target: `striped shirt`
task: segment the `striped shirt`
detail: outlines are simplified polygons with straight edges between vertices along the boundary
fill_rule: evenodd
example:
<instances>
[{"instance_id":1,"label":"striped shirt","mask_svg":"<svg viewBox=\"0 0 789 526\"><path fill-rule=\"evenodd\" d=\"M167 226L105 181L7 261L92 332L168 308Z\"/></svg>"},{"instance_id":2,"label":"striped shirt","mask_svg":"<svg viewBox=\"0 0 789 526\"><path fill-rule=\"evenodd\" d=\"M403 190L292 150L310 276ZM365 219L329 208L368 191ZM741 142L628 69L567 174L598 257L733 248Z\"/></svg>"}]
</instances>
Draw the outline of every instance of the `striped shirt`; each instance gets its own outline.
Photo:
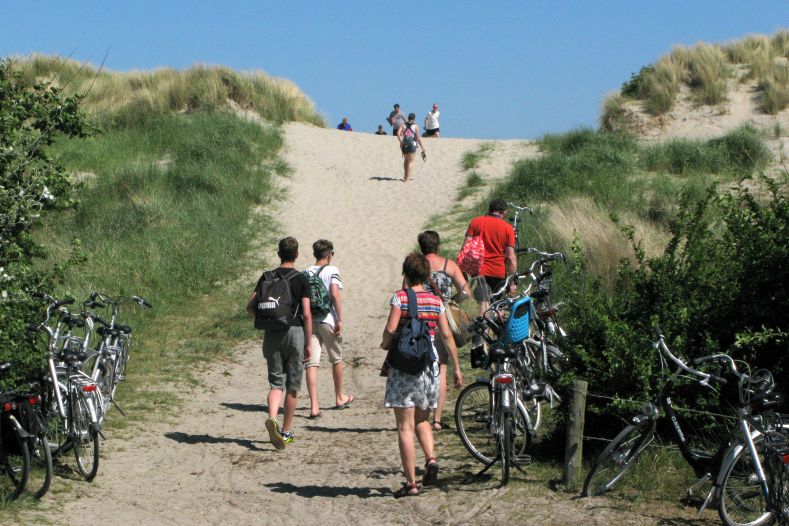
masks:
<instances>
[{"instance_id":1,"label":"striped shirt","mask_svg":"<svg viewBox=\"0 0 789 526\"><path fill-rule=\"evenodd\" d=\"M431 337L435 337L438 319L444 311L444 306L440 298L431 292L425 291L415 291L417 299L418 319L427 321ZM401 317L397 328L404 327L410 320L409 305L407 292L403 289L395 292L389 305L401 308Z\"/></svg>"}]
</instances>

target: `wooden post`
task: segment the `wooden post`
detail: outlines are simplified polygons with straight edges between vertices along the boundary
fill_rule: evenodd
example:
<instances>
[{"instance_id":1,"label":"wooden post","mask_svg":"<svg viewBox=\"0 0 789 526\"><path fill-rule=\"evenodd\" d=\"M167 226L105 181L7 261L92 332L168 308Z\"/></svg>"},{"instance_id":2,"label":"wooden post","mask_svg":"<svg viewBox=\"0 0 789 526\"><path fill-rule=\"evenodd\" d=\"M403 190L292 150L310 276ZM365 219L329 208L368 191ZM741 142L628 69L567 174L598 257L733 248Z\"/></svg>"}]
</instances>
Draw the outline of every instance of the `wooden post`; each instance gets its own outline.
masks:
<instances>
[{"instance_id":1,"label":"wooden post","mask_svg":"<svg viewBox=\"0 0 789 526\"><path fill-rule=\"evenodd\" d=\"M566 444L564 477L565 487L569 490L576 491L580 485L582 472L582 455L586 400L588 383L582 380L575 380L572 385L573 395L571 400L567 423L567 440Z\"/></svg>"}]
</instances>

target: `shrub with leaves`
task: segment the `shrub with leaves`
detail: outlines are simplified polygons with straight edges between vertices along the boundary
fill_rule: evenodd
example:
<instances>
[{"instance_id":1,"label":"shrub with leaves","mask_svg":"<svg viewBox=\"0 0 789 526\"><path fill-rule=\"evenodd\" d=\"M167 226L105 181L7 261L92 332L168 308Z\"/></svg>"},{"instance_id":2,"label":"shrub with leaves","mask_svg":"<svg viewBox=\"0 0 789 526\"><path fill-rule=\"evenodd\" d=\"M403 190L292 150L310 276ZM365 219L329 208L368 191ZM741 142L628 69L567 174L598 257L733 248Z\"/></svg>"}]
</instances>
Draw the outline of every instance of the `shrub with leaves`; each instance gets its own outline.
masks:
<instances>
[{"instance_id":1,"label":"shrub with leaves","mask_svg":"<svg viewBox=\"0 0 789 526\"><path fill-rule=\"evenodd\" d=\"M57 136L84 137L91 130L79 108L79 97L63 97L58 88L43 83L25 84L18 73L13 71L10 60L0 59L0 361L12 360L15 367L14 373L6 378L7 381L22 376L27 368L35 362L35 356L28 352L23 336L23 320L28 319L37 308L29 300L29 290L48 286L58 269L50 269L45 273L31 268L32 259L43 255L43 249L34 242L30 234L32 229L47 211L72 206L69 180L62 166L48 154L47 148Z\"/></svg>"}]
</instances>

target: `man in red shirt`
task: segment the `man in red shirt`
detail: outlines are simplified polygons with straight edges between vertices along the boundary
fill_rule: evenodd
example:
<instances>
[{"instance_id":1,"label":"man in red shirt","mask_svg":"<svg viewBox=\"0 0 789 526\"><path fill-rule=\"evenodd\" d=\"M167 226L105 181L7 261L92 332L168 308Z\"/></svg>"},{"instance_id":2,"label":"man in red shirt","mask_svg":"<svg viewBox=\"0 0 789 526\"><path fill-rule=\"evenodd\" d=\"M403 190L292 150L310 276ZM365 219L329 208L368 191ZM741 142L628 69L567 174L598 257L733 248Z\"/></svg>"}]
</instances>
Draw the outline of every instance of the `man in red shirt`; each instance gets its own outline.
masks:
<instances>
[{"instance_id":1,"label":"man in red shirt","mask_svg":"<svg viewBox=\"0 0 789 526\"><path fill-rule=\"evenodd\" d=\"M505 218L508 211L506 201L495 199L489 203L489 211L487 215L474 218L470 223L464 241L464 245L474 237L481 236L485 247L485 257L479 276L478 290L483 289L474 295L480 304L482 313L487 307L490 293L498 289L507 276L517 272L517 259L515 251L515 235L513 227Z\"/></svg>"}]
</instances>

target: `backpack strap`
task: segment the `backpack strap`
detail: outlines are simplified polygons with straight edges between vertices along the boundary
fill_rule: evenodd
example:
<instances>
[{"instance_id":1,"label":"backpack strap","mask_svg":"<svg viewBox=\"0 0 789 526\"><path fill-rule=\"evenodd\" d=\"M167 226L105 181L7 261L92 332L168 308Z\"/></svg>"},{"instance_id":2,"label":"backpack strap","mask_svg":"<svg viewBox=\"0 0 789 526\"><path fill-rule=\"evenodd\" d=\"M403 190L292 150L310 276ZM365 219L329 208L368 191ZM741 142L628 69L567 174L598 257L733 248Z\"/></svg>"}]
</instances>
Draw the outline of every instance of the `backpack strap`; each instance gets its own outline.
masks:
<instances>
[{"instance_id":1,"label":"backpack strap","mask_svg":"<svg viewBox=\"0 0 789 526\"><path fill-rule=\"evenodd\" d=\"M448 258L444 258L444 263L443 267L442 272L446 273L446 271L448 264Z\"/></svg>"},{"instance_id":2,"label":"backpack strap","mask_svg":"<svg viewBox=\"0 0 789 526\"><path fill-rule=\"evenodd\" d=\"M411 326L412 334L419 334L418 304L418 300L416 295L412 288L405 288L408 297L409 309L409 314L411 318L410 322Z\"/></svg>"}]
</instances>

